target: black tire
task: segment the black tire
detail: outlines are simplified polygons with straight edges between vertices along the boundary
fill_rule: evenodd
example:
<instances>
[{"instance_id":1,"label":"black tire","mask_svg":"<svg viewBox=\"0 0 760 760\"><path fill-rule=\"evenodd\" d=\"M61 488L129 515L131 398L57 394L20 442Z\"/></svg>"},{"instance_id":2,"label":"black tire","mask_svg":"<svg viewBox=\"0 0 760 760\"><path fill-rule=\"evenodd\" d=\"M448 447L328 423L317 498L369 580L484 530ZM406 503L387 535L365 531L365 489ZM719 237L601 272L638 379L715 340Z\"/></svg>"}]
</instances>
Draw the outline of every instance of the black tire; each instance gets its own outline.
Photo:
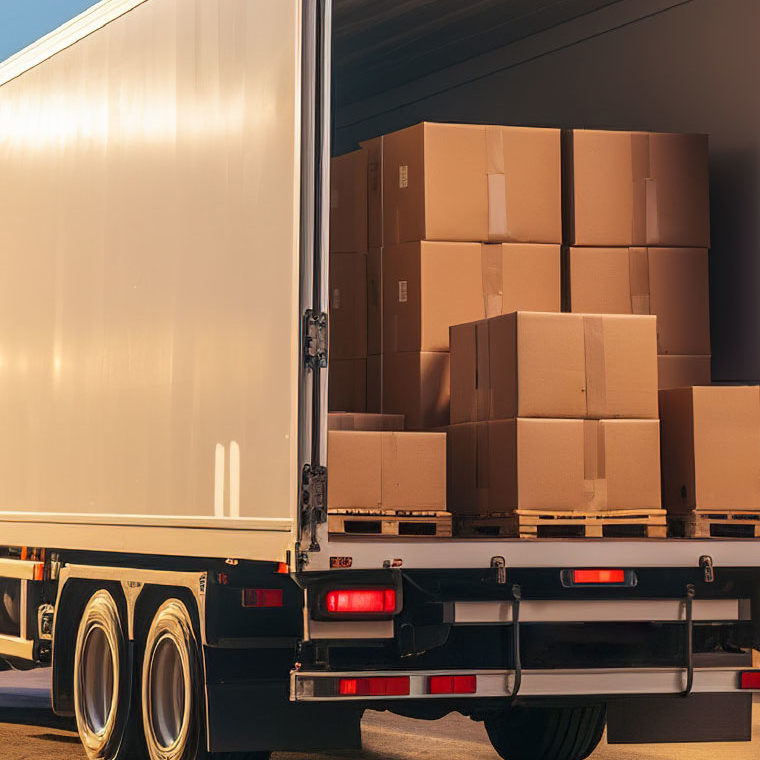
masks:
<instances>
[{"instance_id":1,"label":"black tire","mask_svg":"<svg viewBox=\"0 0 760 760\"><path fill-rule=\"evenodd\" d=\"M132 678L129 670L130 664L122 624L116 603L109 592L101 589L94 593L88 602L81 617L74 653L74 700L77 728L87 756L91 760L131 760L144 756L139 716L133 706Z\"/></svg>"},{"instance_id":2,"label":"black tire","mask_svg":"<svg viewBox=\"0 0 760 760\"><path fill-rule=\"evenodd\" d=\"M601 705L548 708L514 707L504 712L486 716L485 725L490 741L497 753L505 760L585 760L595 749L602 739L605 723L605 707Z\"/></svg>"}]
</instances>

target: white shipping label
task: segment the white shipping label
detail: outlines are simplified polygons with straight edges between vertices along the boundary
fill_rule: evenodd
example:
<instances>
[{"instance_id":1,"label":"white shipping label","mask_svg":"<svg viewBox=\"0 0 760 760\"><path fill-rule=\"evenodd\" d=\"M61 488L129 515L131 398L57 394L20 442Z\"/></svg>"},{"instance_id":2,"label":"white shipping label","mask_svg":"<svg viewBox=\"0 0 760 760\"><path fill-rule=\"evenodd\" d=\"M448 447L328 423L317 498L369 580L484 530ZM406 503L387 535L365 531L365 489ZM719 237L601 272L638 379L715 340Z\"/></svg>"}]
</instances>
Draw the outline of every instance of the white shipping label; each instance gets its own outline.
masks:
<instances>
[{"instance_id":1,"label":"white shipping label","mask_svg":"<svg viewBox=\"0 0 760 760\"><path fill-rule=\"evenodd\" d=\"M398 299L400 303L408 303L408 281L404 280L398 281Z\"/></svg>"},{"instance_id":2,"label":"white shipping label","mask_svg":"<svg viewBox=\"0 0 760 760\"><path fill-rule=\"evenodd\" d=\"M336 288L333 290L333 294L332 305L334 310L339 310L341 307L341 294L340 289Z\"/></svg>"},{"instance_id":3,"label":"white shipping label","mask_svg":"<svg viewBox=\"0 0 760 760\"><path fill-rule=\"evenodd\" d=\"M408 187L408 165L403 165L399 167L399 188L404 189Z\"/></svg>"}]
</instances>

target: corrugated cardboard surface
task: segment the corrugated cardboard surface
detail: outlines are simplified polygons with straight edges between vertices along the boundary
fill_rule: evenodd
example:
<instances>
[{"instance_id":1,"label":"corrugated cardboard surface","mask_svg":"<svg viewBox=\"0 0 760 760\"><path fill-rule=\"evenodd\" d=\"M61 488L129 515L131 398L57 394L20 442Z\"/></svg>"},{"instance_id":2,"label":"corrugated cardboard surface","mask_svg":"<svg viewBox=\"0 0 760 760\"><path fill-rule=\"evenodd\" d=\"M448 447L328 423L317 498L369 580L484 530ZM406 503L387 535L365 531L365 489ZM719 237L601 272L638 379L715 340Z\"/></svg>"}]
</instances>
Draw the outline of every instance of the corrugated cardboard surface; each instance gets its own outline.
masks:
<instances>
[{"instance_id":1,"label":"corrugated cardboard surface","mask_svg":"<svg viewBox=\"0 0 760 760\"><path fill-rule=\"evenodd\" d=\"M708 136L657 133L574 130L563 140L566 183L567 241L571 244L587 246L679 246L708 248L710 244Z\"/></svg>"},{"instance_id":2,"label":"corrugated cardboard surface","mask_svg":"<svg viewBox=\"0 0 760 760\"><path fill-rule=\"evenodd\" d=\"M404 414L408 430L426 430L446 427L449 423L449 400L450 396L449 363L449 352L404 352L383 355L383 412L388 413Z\"/></svg>"},{"instance_id":3,"label":"corrugated cardboard surface","mask_svg":"<svg viewBox=\"0 0 760 760\"><path fill-rule=\"evenodd\" d=\"M738 387L713 386L660 391L662 423L663 473L663 497L666 508L674 513L683 513L695 509L760 509L760 389L756 387Z\"/></svg>"},{"instance_id":4,"label":"corrugated cardboard surface","mask_svg":"<svg viewBox=\"0 0 760 760\"><path fill-rule=\"evenodd\" d=\"M360 143L361 148L366 151L368 164L368 242L369 248L381 248L383 244L383 153L384 137L380 136Z\"/></svg>"},{"instance_id":5,"label":"corrugated cardboard surface","mask_svg":"<svg viewBox=\"0 0 760 760\"><path fill-rule=\"evenodd\" d=\"M482 288L481 249L480 244L415 242L385 248L383 252L383 324L385 353L404 351L448 351L448 330L450 325L474 320L484 317L484 304Z\"/></svg>"},{"instance_id":6,"label":"corrugated cardboard surface","mask_svg":"<svg viewBox=\"0 0 760 760\"><path fill-rule=\"evenodd\" d=\"M371 431L404 431L404 415L396 415L373 413L367 413L363 414L353 413L334 412L328 414L328 430Z\"/></svg>"},{"instance_id":7,"label":"corrugated cardboard surface","mask_svg":"<svg viewBox=\"0 0 760 760\"><path fill-rule=\"evenodd\" d=\"M372 413L381 413L383 410L383 378L382 374L383 358L382 354L367 357L367 412Z\"/></svg>"},{"instance_id":8,"label":"corrugated cardboard surface","mask_svg":"<svg viewBox=\"0 0 760 760\"><path fill-rule=\"evenodd\" d=\"M657 364L655 318L645 316L586 315L519 312L452 329L452 422L505 419L516 417L581 418L657 418Z\"/></svg>"},{"instance_id":9,"label":"corrugated cardboard surface","mask_svg":"<svg viewBox=\"0 0 760 760\"><path fill-rule=\"evenodd\" d=\"M330 356L339 359L350 359L367 358L367 325L368 313L367 290L367 255L332 253L330 257L330 330Z\"/></svg>"},{"instance_id":10,"label":"corrugated cardboard surface","mask_svg":"<svg viewBox=\"0 0 760 760\"><path fill-rule=\"evenodd\" d=\"M466 514L508 513L515 509L532 510L567 510L654 509L660 507L659 424L657 420L594 420L514 419L451 426L449 436L450 475L449 502L451 511Z\"/></svg>"},{"instance_id":11,"label":"corrugated cardboard surface","mask_svg":"<svg viewBox=\"0 0 760 760\"><path fill-rule=\"evenodd\" d=\"M386 136L384 140L384 241L386 245L423 239L446 241L495 241L561 243L561 151L559 130L424 123Z\"/></svg>"},{"instance_id":12,"label":"corrugated cardboard surface","mask_svg":"<svg viewBox=\"0 0 760 760\"><path fill-rule=\"evenodd\" d=\"M366 285L367 299L367 351L369 355L378 355L382 353L382 306L382 248L371 248L367 258L367 281Z\"/></svg>"},{"instance_id":13,"label":"corrugated cardboard surface","mask_svg":"<svg viewBox=\"0 0 760 760\"><path fill-rule=\"evenodd\" d=\"M332 431L328 433L328 469L329 475L328 508L363 508L423 510L446 510L446 433L366 432Z\"/></svg>"},{"instance_id":14,"label":"corrugated cardboard surface","mask_svg":"<svg viewBox=\"0 0 760 760\"><path fill-rule=\"evenodd\" d=\"M565 302L570 311L582 313L650 314L657 316L658 350L660 354L695 355L710 355L709 287L708 254L706 249L682 248L572 248L567 252L566 273L567 292Z\"/></svg>"},{"instance_id":15,"label":"corrugated cardboard surface","mask_svg":"<svg viewBox=\"0 0 760 760\"><path fill-rule=\"evenodd\" d=\"M658 357L658 372L659 386L660 390L695 386L707 386L711 384L711 356L685 356L669 355Z\"/></svg>"},{"instance_id":16,"label":"corrugated cardboard surface","mask_svg":"<svg viewBox=\"0 0 760 760\"><path fill-rule=\"evenodd\" d=\"M365 412L367 401L367 359L351 359L345 360L331 359L329 363L328 403L329 411L343 412Z\"/></svg>"},{"instance_id":17,"label":"corrugated cardboard surface","mask_svg":"<svg viewBox=\"0 0 760 760\"><path fill-rule=\"evenodd\" d=\"M330 251L345 253L368 253L368 214L367 199L368 153L363 149L331 159L330 229Z\"/></svg>"}]
</instances>

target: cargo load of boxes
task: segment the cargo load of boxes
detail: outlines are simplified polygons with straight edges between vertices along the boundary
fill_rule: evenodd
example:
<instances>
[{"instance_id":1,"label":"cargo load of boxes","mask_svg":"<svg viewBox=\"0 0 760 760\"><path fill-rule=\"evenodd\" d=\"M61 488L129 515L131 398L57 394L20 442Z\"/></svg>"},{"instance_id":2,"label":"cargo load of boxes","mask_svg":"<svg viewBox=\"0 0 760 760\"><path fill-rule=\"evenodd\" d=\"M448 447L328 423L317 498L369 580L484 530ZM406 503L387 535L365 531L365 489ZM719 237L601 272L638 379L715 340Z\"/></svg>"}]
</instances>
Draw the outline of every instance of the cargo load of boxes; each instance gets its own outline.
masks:
<instances>
[{"instance_id":1,"label":"cargo load of boxes","mask_svg":"<svg viewBox=\"0 0 760 760\"><path fill-rule=\"evenodd\" d=\"M453 531L469 536L666 536L666 512L681 535L755 535L760 509L760 389L710 385L708 139L694 135L423 123L370 141L332 162L330 277L330 349L328 454L330 531L340 533L446 536Z\"/></svg>"}]
</instances>

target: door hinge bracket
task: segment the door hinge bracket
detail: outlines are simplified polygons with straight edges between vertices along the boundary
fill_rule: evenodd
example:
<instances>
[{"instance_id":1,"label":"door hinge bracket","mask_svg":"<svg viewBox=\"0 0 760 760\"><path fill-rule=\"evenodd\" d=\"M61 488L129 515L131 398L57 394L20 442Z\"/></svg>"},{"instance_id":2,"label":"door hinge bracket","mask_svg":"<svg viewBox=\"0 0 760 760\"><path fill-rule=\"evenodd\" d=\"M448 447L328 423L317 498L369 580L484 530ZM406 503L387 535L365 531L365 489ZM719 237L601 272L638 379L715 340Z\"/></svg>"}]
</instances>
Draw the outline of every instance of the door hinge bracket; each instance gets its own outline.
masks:
<instances>
[{"instance_id":1,"label":"door hinge bracket","mask_svg":"<svg viewBox=\"0 0 760 760\"><path fill-rule=\"evenodd\" d=\"M317 530L319 525L324 524L327 520L327 467L305 464L302 472L301 491L301 501L302 523L311 532L309 551L314 552L321 551L317 538Z\"/></svg>"},{"instance_id":2,"label":"door hinge bracket","mask_svg":"<svg viewBox=\"0 0 760 760\"><path fill-rule=\"evenodd\" d=\"M328 360L328 314L310 309L305 312L303 329L304 341L303 349L305 367L313 371L326 368Z\"/></svg>"}]
</instances>

